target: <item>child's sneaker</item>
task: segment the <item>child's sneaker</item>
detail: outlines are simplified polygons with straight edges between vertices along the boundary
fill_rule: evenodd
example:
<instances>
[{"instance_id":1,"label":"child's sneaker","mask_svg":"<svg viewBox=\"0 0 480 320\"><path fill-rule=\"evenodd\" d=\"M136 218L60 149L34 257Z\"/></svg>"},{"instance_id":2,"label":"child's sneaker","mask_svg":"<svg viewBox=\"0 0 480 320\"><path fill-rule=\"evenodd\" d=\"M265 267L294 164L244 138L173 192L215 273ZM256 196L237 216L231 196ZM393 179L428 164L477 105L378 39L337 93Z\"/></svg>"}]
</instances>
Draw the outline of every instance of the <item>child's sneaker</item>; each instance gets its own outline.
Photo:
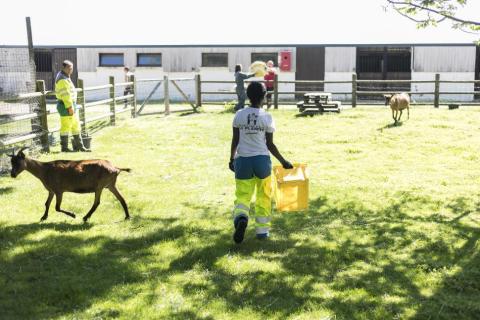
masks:
<instances>
[{"instance_id":1,"label":"child's sneaker","mask_svg":"<svg viewBox=\"0 0 480 320\"><path fill-rule=\"evenodd\" d=\"M235 231L233 235L234 242L238 244L242 242L244 238L245 231L247 227L248 223L248 219L244 217L242 217L238 219L235 224Z\"/></svg>"}]
</instances>

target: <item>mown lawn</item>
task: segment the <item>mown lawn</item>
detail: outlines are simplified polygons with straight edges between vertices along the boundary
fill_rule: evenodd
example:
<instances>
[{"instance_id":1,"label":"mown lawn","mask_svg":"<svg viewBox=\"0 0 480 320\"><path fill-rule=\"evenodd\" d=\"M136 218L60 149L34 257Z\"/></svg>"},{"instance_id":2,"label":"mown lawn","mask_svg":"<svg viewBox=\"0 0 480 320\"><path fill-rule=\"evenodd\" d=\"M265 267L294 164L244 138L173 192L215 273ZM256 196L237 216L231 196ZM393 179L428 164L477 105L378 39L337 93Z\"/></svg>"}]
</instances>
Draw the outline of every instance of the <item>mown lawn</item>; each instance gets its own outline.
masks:
<instances>
[{"instance_id":1,"label":"mown lawn","mask_svg":"<svg viewBox=\"0 0 480 320\"><path fill-rule=\"evenodd\" d=\"M107 127L94 135L92 155L55 153L41 156L41 160L88 157L109 159L120 167L132 167L133 173L121 173L117 185L127 200L133 219L124 222L121 206L108 191L104 192L102 202L87 225L80 220L93 203L93 195L65 194L63 207L78 213L75 220L55 212L53 204L48 221L39 224L47 194L40 182L27 172L15 179L0 177L0 319L392 319L478 319L480 312L480 108L465 108L453 111L414 106L410 119L399 126L391 126L391 113L385 108L360 107L337 114L297 118L293 110L273 111L277 123L276 144L288 160L308 163L311 170L310 210L300 213L274 213L272 236L268 241L257 241L250 225L244 244L233 244L231 213L235 180L228 167L232 115L218 110L195 114L153 115L119 121L116 127Z\"/></svg>"}]
</instances>

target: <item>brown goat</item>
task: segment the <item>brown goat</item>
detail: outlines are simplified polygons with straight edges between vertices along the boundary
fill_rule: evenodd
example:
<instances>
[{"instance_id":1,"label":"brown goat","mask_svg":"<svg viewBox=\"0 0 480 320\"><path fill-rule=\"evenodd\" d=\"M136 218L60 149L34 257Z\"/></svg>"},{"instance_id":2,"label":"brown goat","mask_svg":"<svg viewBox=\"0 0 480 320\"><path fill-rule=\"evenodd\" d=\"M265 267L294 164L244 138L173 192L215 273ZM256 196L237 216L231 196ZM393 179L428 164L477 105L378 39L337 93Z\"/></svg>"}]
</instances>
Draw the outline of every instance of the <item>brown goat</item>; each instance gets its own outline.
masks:
<instances>
[{"instance_id":1,"label":"brown goat","mask_svg":"<svg viewBox=\"0 0 480 320\"><path fill-rule=\"evenodd\" d=\"M40 221L47 220L49 208L54 195L56 196L56 211L61 212L75 219L75 214L61 209L62 196L64 192L85 193L95 193L95 199L92 207L88 213L83 217L83 221L87 222L100 203L100 198L104 188L108 188L116 197L120 202L125 212L125 220L130 218L126 202L116 187L116 181L117 177L121 171L125 171L130 172L130 169L115 168L108 160L83 160L77 161L59 160L48 162L42 162L31 159L25 156L23 152L26 148L22 148L17 154L10 155L12 167L11 172L11 177L15 178L24 170L29 172L40 180L49 193L45 206L45 212Z\"/></svg>"},{"instance_id":2,"label":"brown goat","mask_svg":"<svg viewBox=\"0 0 480 320\"><path fill-rule=\"evenodd\" d=\"M397 93L399 94L388 95L384 95L385 99L385 105L390 105L390 107L392 111L392 116L395 122L395 123L399 122L402 115L403 110L407 108L407 119L409 119L409 115L410 99L409 95L406 93Z\"/></svg>"}]
</instances>

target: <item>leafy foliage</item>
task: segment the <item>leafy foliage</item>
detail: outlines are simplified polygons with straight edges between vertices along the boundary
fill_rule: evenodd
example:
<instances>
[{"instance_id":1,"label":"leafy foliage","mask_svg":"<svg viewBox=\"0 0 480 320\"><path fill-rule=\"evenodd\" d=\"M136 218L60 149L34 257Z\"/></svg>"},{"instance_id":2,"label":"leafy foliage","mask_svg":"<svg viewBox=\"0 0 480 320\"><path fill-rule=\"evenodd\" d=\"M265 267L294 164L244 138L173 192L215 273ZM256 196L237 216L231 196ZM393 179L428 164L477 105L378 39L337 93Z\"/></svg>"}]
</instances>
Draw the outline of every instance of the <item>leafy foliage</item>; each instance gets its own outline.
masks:
<instances>
[{"instance_id":1,"label":"leafy foliage","mask_svg":"<svg viewBox=\"0 0 480 320\"><path fill-rule=\"evenodd\" d=\"M480 35L480 21L474 21L457 16L458 11L459 9L467 6L468 0L406 0L402 1L392 0L387 0L388 5L386 6L392 8L402 15L417 23L418 28L425 28L431 26L436 26L440 23L446 21L450 21L453 28L466 32Z\"/></svg>"}]
</instances>

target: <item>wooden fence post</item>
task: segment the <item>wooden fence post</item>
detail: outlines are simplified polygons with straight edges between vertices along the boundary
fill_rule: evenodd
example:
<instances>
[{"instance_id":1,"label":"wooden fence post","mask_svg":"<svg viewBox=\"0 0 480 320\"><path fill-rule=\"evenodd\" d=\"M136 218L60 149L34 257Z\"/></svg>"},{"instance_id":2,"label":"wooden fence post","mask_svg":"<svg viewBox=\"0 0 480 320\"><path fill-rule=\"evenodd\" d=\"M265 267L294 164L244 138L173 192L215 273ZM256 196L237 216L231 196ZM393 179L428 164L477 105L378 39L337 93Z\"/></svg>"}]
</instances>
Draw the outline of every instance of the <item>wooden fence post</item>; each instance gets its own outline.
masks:
<instances>
[{"instance_id":1,"label":"wooden fence post","mask_svg":"<svg viewBox=\"0 0 480 320\"><path fill-rule=\"evenodd\" d=\"M77 96L77 106L81 106L79 112L80 121L81 129L82 136L85 136L87 134L86 127L87 123L86 122L85 95L84 87L84 83L82 79L78 79L77 82L77 88L81 89Z\"/></svg>"},{"instance_id":2,"label":"wooden fence post","mask_svg":"<svg viewBox=\"0 0 480 320\"><path fill-rule=\"evenodd\" d=\"M115 80L113 76L110 76L109 79L109 83L111 86L109 91L110 97L112 100L110 103L110 115L111 113L110 120L110 125L115 126L116 118L116 112L115 93Z\"/></svg>"},{"instance_id":3,"label":"wooden fence post","mask_svg":"<svg viewBox=\"0 0 480 320\"><path fill-rule=\"evenodd\" d=\"M354 73L352 75L352 108L355 108L357 105L357 75L358 74Z\"/></svg>"},{"instance_id":4,"label":"wooden fence post","mask_svg":"<svg viewBox=\"0 0 480 320\"><path fill-rule=\"evenodd\" d=\"M197 109L199 106L200 108L202 104L201 95L201 78L200 74L196 74L195 76L195 80L196 98L196 103Z\"/></svg>"},{"instance_id":5,"label":"wooden fence post","mask_svg":"<svg viewBox=\"0 0 480 320\"><path fill-rule=\"evenodd\" d=\"M135 75L131 75L129 81L133 83L131 87L132 88L131 90L133 95L132 106L131 115L133 118L136 117L137 113L136 107L137 109L136 102L137 95L136 92L136 80Z\"/></svg>"},{"instance_id":6,"label":"wooden fence post","mask_svg":"<svg viewBox=\"0 0 480 320\"><path fill-rule=\"evenodd\" d=\"M434 102L434 106L435 108L439 108L439 103L440 93L439 95L440 87L440 74L436 73L438 74L435 74L435 81Z\"/></svg>"},{"instance_id":7,"label":"wooden fence post","mask_svg":"<svg viewBox=\"0 0 480 320\"><path fill-rule=\"evenodd\" d=\"M170 113L170 109L169 92L169 88L168 83L169 85L168 75L164 75L164 99L165 111L165 115L169 115Z\"/></svg>"},{"instance_id":8,"label":"wooden fence post","mask_svg":"<svg viewBox=\"0 0 480 320\"><path fill-rule=\"evenodd\" d=\"M41 129L43 133L40 139L42 145L42 149L45 153L50 151L49 146L49 131L47 118L46 95L45 84L44 80L36 80L36 92L42 92L42 96L39 99L39 105L40 109L38 114L39 116Z\"/></svg>"},{"instance_id":9,"label":"wooden fence post","mask_svg":"<svg viewBox=\"0 0 480 320\"><path fill-rule=\"evenodd\" d=\"M274 109L278 109L278 74L275 73L274 78Z\"/></svg>"}]
</instances>

